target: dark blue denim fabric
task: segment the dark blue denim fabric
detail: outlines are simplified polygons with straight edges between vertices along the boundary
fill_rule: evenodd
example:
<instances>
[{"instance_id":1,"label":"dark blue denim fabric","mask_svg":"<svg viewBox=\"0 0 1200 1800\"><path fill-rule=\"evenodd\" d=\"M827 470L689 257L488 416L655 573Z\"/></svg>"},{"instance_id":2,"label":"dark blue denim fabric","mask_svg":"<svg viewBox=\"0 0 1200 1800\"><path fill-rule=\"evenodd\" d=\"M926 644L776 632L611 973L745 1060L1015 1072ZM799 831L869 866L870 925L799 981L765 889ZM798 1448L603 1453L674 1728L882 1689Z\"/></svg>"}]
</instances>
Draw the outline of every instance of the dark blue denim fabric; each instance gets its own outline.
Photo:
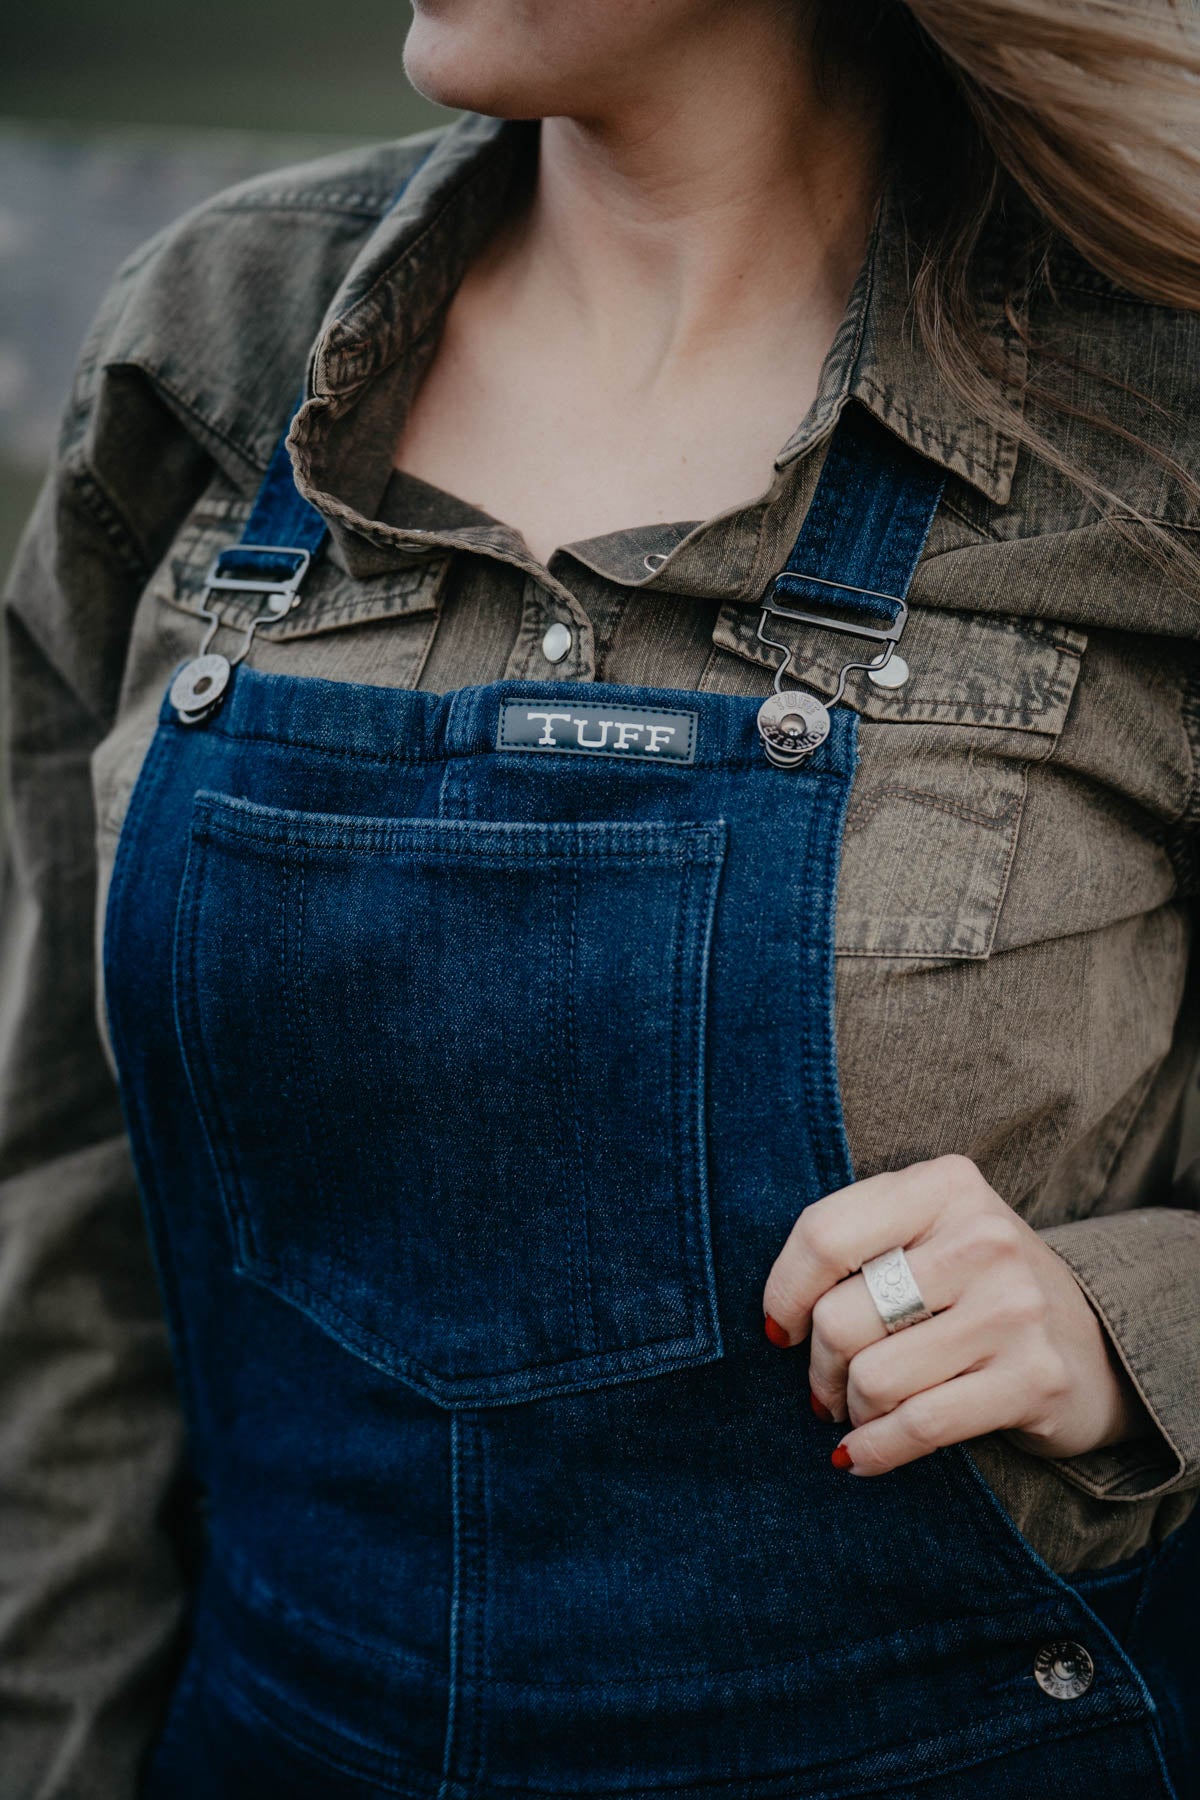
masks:
<instances>
[{"instance_id":1,"label":"dark blue denim fabric","mask_svg":"<svg viewBox=\"0 0 1200 1800\"><path fill-rule=\"evenodd\" d=\"M262 674L243 664L219 712L188 728L166 702L121 835L105 930L106 996L126 1113L168 1308L210 1537L189 1656L146 1782L148 1800L408 1795L423 1800L510 1800L516 1794L828 1799L875 1793L914 1800L1166 1800L1196 1793L1184 1610L1198 1550L1190 1527L1113 1579L1068 1584L1027 1545L959 1446L869 1482L830 1467L839 1430L811 1416L803 1349L781 1356L762 1336L761 1284L798 1210L853 1178L841 1118L833 1026L833 925L842 828L856 763L856 714L835 707L831 736L798 771L771 767L756 735L757 700L673 690L509 681L436 694ZM500 746L505 702L569 713L582 697L631 722L650 709L689 716L689 759ZM1033 1678L1038 1648L1060 1638L1085 1645L1097 1669L1088 1692L1059 1701Z\"/></svg>"},{"instance_id":2,"label":"dark blue denim fabric","mask_svg":"<svg viewBox=\"0 0 1200 1800\"><path fill-rule=\"evenodd\" d=\"M801 773L768 766L756 736L754 700L596 686L611 703L696 711L693 764L494 749L503 700L571 707L573 684L496 684L442 696L269 676L241 667L223 711L197 729L164 712L123 837L106 932L109 1013L207 1498L211 1547L194 1648L147 1791L154 1796L391 1792L477 1796L523 1791L836 1795L876 1791L977 1794L1168 1795L1146 1683L1078 1593L1039 1562L956 1449L868 1483L830 1468L836 1433L808 1411L803 1351L781 1356L762 1337L760 1286L797 1210L851 1178L840 1120L831 1019L831 931L840 829L855 764L855 715L837 708L832 736ZM1033 1680L1038 1645L1061 1636L1087 1645L1098 1671L1088 1694L1058 1702Z\"/></svg>"}]
</instances>

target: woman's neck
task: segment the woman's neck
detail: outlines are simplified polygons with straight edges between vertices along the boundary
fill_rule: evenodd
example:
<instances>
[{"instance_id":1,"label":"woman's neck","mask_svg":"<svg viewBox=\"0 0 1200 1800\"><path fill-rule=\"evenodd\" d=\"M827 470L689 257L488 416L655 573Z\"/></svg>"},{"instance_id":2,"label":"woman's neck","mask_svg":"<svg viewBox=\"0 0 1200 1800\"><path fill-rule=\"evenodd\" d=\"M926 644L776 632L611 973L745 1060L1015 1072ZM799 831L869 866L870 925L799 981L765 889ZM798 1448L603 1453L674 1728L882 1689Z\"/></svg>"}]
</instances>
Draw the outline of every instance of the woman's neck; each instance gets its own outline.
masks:
<instances>
[{"instance_id":1,"label":"woman's neck","mask_svg":"<svg viewBox=\"0 0 1200 1800\"><path fill-rule=\"evenodd\" d=\"M690 12L697 29L631 55L592 56L586 84L490 104L505 116L541 118L536 175L511 213L470 265L450 303L436 351L398 436L396 466L477 504L520 531L536 557L547 562L555 547L638 524L704 519L767 490L776 455L808 411L865 251L880 180L882 109L847 81L827 96L775 0L714 0Z\"/></svg>"},{"instance_id":2,"label":"woman's neck","mask_svg":"<svg viewBox=\"0 0 1200 1800\"><path fill-rule=\"evenodd\" d=\"M829 341L861 262L881 178L882 108L873 94L844 80L824 94L807 51L760 8L728 6L713 14L713 29L725 33L719 45L700 32L678 49L678 61L598 99L588 118L550 117L542 123L538 173L530 205L497 248L514 282L535 285L544 309L550 295L604 362L617 358L648 396L736 337L812 330Z\"/></svg>"}]
</instances>

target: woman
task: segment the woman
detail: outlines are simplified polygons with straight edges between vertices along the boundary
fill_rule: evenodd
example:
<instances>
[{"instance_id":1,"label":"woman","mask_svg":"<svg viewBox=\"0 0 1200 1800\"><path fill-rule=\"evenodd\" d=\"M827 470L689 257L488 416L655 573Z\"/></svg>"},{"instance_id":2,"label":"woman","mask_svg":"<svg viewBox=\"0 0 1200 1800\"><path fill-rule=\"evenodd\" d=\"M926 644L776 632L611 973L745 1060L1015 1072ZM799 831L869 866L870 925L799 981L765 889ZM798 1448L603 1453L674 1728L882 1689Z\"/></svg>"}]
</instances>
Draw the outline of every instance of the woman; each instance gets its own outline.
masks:
<instances>
[{"instance_id":1,"label":"woman","mask_svg":"<svg viewBox=\"0 0 1200 1800\"><path fill-rule=\"evenodd\" d=\"M1178 1797L1200 1793L1200 1702L1189 1628L1199 1564L1198 1214L1172 1176L1196 1015L1184 1000L1198 823L1195 357L1200 245L1190 184L1198 48L1172 7L888 0L581 0L571 7L418 0L405 58L416 86L469 115L444 133L322 160L230 191L168 229L122 267L82 355L59 454L9 584L13 817L5 1487L18 1566L5 1646L12 1793L168 1796L593 1794ZM89 1026L93 916L102 934L101 1054ZM162 1299L146 1268L135 1187L145 1200ZM80 852L95 804L99 871Z\"/></svg>"}]
</instances>

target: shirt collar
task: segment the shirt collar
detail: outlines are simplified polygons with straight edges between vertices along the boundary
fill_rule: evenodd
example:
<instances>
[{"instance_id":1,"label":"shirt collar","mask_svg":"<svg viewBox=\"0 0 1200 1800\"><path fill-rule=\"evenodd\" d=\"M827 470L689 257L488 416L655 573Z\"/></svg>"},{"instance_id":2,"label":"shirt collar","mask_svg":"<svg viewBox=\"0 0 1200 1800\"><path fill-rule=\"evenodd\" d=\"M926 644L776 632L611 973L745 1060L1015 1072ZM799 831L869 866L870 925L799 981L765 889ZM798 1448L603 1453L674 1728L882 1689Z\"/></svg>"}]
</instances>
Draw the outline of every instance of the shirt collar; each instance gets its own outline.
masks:
<instances>
[{"instance_id":1,"label":"shirt collar","mask_svg":"<svg viewBox=\"0 0 1200 1800\"><path fill-rule=\"evenodd\" d=\"M996 505L1008 504L1018 452L1016 437L980 415L942 376L920 338L912 308L912 247L905 227L902 197L894 183L883 194L870 250L838 337L847 337L848 392L909 445L970 484ZM996 371L979 369L980 386L1005 408L1020 407L1028 357L1017 312L1010 319L1007 300L1018 245L1011 228L997 215L990 221L974 265L974 295L981 331L996 348Z\"/></svg>"},{"instance_id":2,"label":"shirt collar","mask_svg":"<svg viewBox=\"0 0 1200 1800\"><path fill-rule=\"evenodd\" d=\"M389 479L399 420L424 367L433 327L471 260L502 216L515 183L530 179L535 165L538 121L505 121L469 113L436 136L404 192L360 249L329 304L308 363L308 397L295 418L289 440L299 489L329 520L335 558L357 576L380 572L401 556L452 546L484 551L544 577L545 571L525 550L519 535L502 525L415 530L381 522L374 511ZM668 585L692 592L716 592L703 569L712 534L740 519L743 556L722 556L721 592L746 593L755 579L753 547L764 539L760 521L778 509L794 513L798 488L810 490L805 454L827 436L848 399L861 403L902 440L1002 506L1009 498L1018 447L1014 437L980 416L942 379L922 343L912 318L910 255L900 196L890 185L880 203L866 258L822 370L814 403L776 458L774 481L760 498L695 526L670 551ZM1023 338L1006 314L1004 295L1011 245L997 227L980 260L977 295L983 327L1000 346L1000 371L984 378L999 398L1012 405L1025 375ZM601 574L645 585L658 580L617 532L569 548Z\"/></svg>"}]
</instances>

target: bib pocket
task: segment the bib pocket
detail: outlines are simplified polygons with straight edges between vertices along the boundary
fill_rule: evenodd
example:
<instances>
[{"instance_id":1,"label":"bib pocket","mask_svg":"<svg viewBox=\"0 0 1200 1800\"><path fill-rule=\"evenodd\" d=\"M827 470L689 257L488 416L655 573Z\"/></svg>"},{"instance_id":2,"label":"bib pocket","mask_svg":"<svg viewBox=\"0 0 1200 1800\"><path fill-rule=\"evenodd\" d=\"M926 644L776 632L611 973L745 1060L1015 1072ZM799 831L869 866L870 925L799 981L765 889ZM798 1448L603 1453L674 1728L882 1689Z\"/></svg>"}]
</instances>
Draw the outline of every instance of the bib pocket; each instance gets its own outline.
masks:
<instances>
[{"instance_id":1,"label":"bib pocket","mask_svg":"<svg viewBox=\"0 0 1200 1800\"><path fill-rule=\"evenodd\" d=\"M726 828L712 823L517 823L308 814L203 792L197 795L176 927L174 990L181 1047L216 1165L237 1271L297 1307L345 1347L448 1407L510 1402L710 1361L721 1353L710 1252L704 1122L704 1041L708 957Z\"/></svg>"}]
</instances>

